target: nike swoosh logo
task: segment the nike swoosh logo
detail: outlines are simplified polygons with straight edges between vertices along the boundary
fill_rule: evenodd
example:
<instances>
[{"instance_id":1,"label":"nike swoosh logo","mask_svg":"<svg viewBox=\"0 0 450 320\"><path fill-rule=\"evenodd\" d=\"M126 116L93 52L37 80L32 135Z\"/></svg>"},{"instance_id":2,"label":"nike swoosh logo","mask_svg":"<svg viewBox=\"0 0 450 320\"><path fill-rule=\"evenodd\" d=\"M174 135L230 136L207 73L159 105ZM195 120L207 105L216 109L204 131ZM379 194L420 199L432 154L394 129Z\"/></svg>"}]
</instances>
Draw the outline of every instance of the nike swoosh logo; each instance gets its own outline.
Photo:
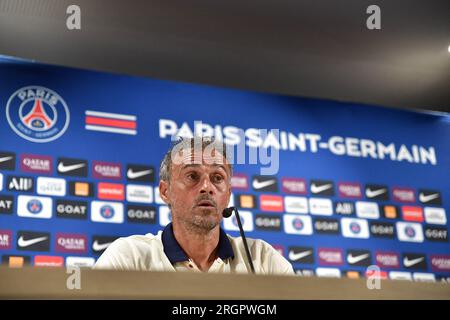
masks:
<instances>
[{"instance_id":1,"label":"nike swoosh logo","mask_svg":"<svg viewBox=\"0 0 450 320\"><path fill-rule=\"evenodd\" d=\"M275 183L276 181L277 180L272 180L262 181L254 180L253 183L253 188L256 189L261 189L265 187L269 186Z\"/></svg>"},{"instance_id":2,"label":"nike swoosh logo","mask_svg":"<svg viewBox=\"0 0 450 320\"><path fill-rule=\"evenodd\" d=\"M43 241L47 239L49 238L47 236L43 237L35 238L36 239L31 239L27 240L23 239L23 236L21 236L18 240L18 246L21 247L27 247L32 245Z\"/></svg>"},{"instance_id":3,"label":"nike swoosh logo","mask_svg":"<svg viewBox=\"0 0 450 320\"><path fill-rule=\"evenodd\" d=\"M94 251L102 251L108 248L108 246L113 242L99 244L97 240L95 240L92 247Z\"/></svg>"},{"instance_id":4,"label":"nike swoosh logo","mask_svg":"<svg viewBox=\"0 0 450 320\"><path fill-rule=\"evenodd\" d=\"M296 253L292 251L289 252L289 259L292 261L298 260L303 258L307 256L312 254L312 252L313 251L309 250L307 251Z\"/></svg>"},{"instance_id":5,"label":"nike swoosh logo","mask_svg":"<svg viewBox=\"0 0 450 320\"><path fill-rule=\"evenodd\" d=\"M327 184L319 186L315 185L317 184L312 184L311 187L311 192L316 194L324 191L328 189L332 188L332 184Z\"/></svg>"},{"instance_id":6,"label":"nike swoosh logo","mask_svg":"<svg viewBox=\"0 0 450 320\"><path fill-rule=\"evenodd\" d=\"M134 172L132 169L128 169L127 174L128 178L131 179L135 179L149 174L153 171L151 170L147 170Z\"/></svg>"},{"instance_id":7,"label":"nike swoosh logo","mask_svg":"<svg viewBox=\"0 0 450 320\"><path fill-rule=\"evenodd\" d=\"M368 198L372 198L387 192L387 190L386 188L382 188L382 189L375 190L367 189L366 191L366 195Z\"/></svg>"},{"instance_id":8,"label":"nike swoosh logo","mask_svg":"<svg viewBox=\"0 0 450 320\"><path fill-rule=\"evenodd\" d=\"M14 157L11 156L6 157L0 158L0 162L5 162L12 159Z\"/></svg>"},{"instance_id":9,"label":"nike swoosh logo","mask_svg":"<svg viewBox=\"0 0 450 320\"><path fill-rule=\"evenodd\" d=\"M409 261L408 257L405 257L403 261L403 262L405 266L405 267L409 267L414 265L422 261L423 259L424 261L424 257L414 259L410 260Z\"/></svg>"},{"instance_id":10,"label":"nike swoosh logo","mask_svg":"<svg viewBox=\"0 0 450 320\"><path fill-rule=\"evenodd\" d=\"M357 256L352 256L354 255L350 254L347 256L347 260L349 264L354 264L359 262L369 257L369 254L365 254Z\"/></svg>"},{"instance_id":11,"label":"nike swoosh logo","mask_svg":"<svg viewBox=\"0 0 450 320\"><path fill-rule=\"evenodd\" d=\"M438 193L427 195L427 196L422 193L420 193L419 196L419 200L424 203L428 202L439 197L439 194Z\"/></svg>"},{"instance_id":12,"label":"nike swoosh logo","mask_svg":"<svg viewBox=\"0 0 450 320\"><path fill-rule=\"evenodd\" d=\"M68 165L66 166L62 163L64 162L60 162L58 166L58 171L62 173L63 173L75 170L81 168L85 166L85 163L76 164L72 165Z\"/></svg>"}]
</instances>

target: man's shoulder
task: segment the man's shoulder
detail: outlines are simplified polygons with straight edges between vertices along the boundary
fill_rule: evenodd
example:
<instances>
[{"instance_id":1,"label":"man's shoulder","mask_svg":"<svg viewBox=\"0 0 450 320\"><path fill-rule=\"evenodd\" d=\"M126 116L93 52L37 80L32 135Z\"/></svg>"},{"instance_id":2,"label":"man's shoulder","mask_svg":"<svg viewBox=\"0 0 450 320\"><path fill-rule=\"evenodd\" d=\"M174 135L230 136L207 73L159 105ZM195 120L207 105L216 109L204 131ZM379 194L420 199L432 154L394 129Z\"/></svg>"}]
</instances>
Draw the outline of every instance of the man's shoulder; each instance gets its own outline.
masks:
<instances>
[{"instance_id":1,"label":"man's shoulder","mask_svg":"<svg viewBox=\"0 0 450 320\"><path fill-rule=\"evenodd\" d=\"M114 244L118 245L139 246L157 245L161 244L161 231L160 231L155 234L149 233L148 233L144 235L133 235L125 237L121 237L117 239L114 243Z\"/></svg>"},{"instance_id":2,"label":"man's shoulder","mask_svg":"<svg viewBox=\"0 0 450 320\"><path fill-rule=\"evenodd\" d=\"M150 233L143 235L133 235L119 238L109 245L105 252L99 258L96 263L95 268L100 269L144 269L152 259L159 259L162 251L161 232L159 232L155 235Z\"/></svg>"},{"instance_id":3,"label":"man's shoulder","mask_svg":"<svg viewBox=\"0 0 450 320\"><path fill-rule=\"evenodd\" d=\"M269 251L273 250L276 251L269 243L261 239L250 238L246 238L247 242L248 245L250 250L261 251ZM227 235L227 236L232 244L233 244L239 247L244 246L243 241L243 240L240 236L238 237L234 237L228 234Z\"/></svg>"}]
</instances>

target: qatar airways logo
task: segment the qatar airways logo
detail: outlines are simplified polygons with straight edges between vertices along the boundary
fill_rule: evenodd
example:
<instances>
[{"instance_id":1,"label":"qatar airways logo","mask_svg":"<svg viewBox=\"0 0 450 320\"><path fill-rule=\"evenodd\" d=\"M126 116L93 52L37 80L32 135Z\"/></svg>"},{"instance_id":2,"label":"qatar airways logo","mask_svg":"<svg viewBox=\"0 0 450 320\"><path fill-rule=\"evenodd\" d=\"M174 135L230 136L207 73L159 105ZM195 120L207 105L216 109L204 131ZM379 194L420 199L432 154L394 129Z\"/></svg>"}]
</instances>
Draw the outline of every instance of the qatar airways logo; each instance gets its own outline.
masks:
<instances>
[{"instance_id":1,"label":"qatar airways logo","mask_svg":"<svg viewBox=\"0 0 450 320\"><path fill-rule=\"evenodd\" d=\"M93 174L94 178L99 179L121 179L122 177L122 168L121 164L105 162L95 161L93 161Z\"/></svg>"}]
</instances>

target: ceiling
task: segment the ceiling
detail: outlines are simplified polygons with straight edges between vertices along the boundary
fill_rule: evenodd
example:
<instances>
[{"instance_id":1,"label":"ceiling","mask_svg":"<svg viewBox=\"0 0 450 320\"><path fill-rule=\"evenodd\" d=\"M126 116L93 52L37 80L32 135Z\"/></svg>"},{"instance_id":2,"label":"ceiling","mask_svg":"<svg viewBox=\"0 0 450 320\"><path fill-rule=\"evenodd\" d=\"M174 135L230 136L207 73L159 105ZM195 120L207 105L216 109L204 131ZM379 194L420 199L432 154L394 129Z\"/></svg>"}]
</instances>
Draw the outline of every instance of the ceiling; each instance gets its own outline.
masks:
<instances>
[{"instance_id":1,"label":"ceiling","mask_svg":"<svg viewBox=\"0 0 450 320\"><path fill-rule=\"evenodd\" d=\"M137 0L131 1L99 0L0 0L0 54L14 56L53 64L126 74L207 84L267 92L412 109L450 112L450 0L420 0L352 0L338 1L308 0L232 0L222 1L200 0ZM75 3L81 7L81 30L69 31L66 27L66 7ZM376 3L381 9L381 30L367 30L366 25L366 7Z\"/></svg>"}]
</instances>

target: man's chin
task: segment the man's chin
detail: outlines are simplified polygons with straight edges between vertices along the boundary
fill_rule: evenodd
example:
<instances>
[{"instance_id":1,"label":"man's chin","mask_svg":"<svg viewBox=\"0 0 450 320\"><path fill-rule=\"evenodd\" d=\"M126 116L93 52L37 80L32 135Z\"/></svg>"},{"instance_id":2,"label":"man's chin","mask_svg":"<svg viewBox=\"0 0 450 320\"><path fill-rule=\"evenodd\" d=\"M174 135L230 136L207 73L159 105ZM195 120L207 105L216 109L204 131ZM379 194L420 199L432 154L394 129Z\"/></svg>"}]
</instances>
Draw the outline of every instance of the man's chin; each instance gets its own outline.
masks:
<instances>
[{"instance_id":1,"label":"man's chin","mask_svg":"<svg viewBox=\"0 0 450 320\"><path fill-rule=\"evenodd\" d=\"M207 212L202 212L202 214L200 215L194 215L193 224L200 228L208 231L213 229L218 225L220 224L220 218L217 213L217 210L214 209Z\"/></svg>"}]
</instances>

